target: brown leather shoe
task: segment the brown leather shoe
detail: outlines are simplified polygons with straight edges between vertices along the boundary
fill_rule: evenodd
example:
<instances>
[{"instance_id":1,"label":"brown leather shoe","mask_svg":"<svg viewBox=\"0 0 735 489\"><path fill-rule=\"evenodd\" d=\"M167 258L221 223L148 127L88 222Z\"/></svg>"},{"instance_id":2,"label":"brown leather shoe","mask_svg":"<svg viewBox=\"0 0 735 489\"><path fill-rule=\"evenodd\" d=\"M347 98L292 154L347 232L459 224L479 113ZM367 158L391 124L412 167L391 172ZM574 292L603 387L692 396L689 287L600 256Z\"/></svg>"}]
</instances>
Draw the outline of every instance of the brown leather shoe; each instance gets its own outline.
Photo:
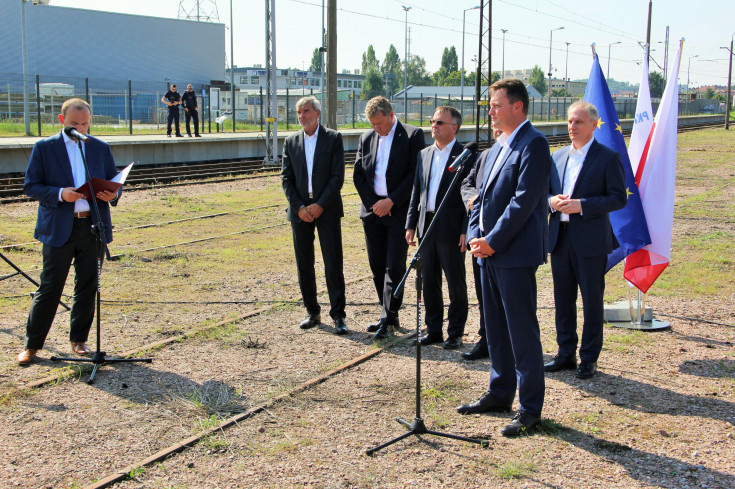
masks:
<instances>
[{"instance_id":1,"label":"brown leather shoe","mask_svg":"<svg viewBox=\"0 0 735 489\"><path fill-rule=\"evenodd\" d=\"M71 345L73 352L81 356L85 356L90 354L91 352L90 348L89 348L85 342L71 342Z\"/></svg>"},{"instance_id":2,"label":"brown leather shoe","mask_svg":"<svg viewBox=\"0 0 735 489\"><path fill-rule=\"evenodd\" d=\"M38 349L26 349L19 354L18 353L17 360L20 365L27 365L31 363L35 357L37 353Z\"/></svg>"}]
</instances>

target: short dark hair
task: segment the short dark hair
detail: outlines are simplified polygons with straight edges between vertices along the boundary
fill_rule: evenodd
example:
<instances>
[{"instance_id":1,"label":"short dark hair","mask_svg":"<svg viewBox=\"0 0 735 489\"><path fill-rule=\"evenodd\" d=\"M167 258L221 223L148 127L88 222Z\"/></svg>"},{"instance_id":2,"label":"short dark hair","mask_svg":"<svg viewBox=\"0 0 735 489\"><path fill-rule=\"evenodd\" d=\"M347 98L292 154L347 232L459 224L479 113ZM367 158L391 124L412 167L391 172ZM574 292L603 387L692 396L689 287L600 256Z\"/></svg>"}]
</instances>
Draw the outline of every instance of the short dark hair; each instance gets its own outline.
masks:
<instances>
[{"instance_id":1,"label":"short dark hair","mask_svg":"<svg viewBox=\"0 0 735 489\"><path fill-rule=\"evenodd\" d=\"M506 90L506 96L511 104L521 101L523 105L523 113L528 115L529 99L528 92L522 80L510 78L508 79L502 79L495 82L489 87L494 91L504 89Z\"/></svg>"},{"instance_id":2,"label":"short dark hair","mask_svg":"<svg viewBox=\"0 0 735 489\"><path fill-rule=\"evenodd\" d=\"M440 106L435 109L435 113L437 111L444 113L448 113L452 119L454 124L457 125L458 130L461 126L462 120L462 115L455 107L446 105L447 106Z\"/></svg>"},{"instance_id":3,"label":"short dark hair","mask_svg":"<svg viewBox=\"0 0 735 489\"><path fill-rule=\"evenodd\" d=\"M391 103L385 97L381 96L376 96L368 101L365 108L366 116L369 119L374 117L380 112L385 116L389 116L393 109Z\"/></svg>"}]
</instances>

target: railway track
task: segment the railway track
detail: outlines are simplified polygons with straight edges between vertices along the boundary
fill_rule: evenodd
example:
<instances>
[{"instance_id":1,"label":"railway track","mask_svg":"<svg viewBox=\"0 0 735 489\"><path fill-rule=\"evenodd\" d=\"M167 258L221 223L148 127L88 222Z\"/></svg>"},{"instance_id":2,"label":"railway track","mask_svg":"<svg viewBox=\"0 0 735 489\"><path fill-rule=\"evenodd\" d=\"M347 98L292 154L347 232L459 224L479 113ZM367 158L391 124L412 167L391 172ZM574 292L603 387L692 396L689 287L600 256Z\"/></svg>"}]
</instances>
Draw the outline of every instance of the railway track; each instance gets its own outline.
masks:
<instances>
[{"instance_id":1,"label":"railway track","mask_svg":"<svg viewBox=\"0 0 735 489\"><path fill-rule=\"evenodd\" d=\"M249 160L163 166L132 169L126 182L126 191L140 190L155 187L175 186L184 184L192 184L199 180L218 178L242 177L250 174L280 170L277 166L265 165L263 160ZM0 204L32 200L23 194L24 177L2 177L0 181ZM715 122L692 125L679 126L678 132L686 132L703 129L723 126L724 122ZM550 146L556 146L569 143L568 135L547 136ZM346 152L346 162L351 163L354 159L355 151ZM480 151L490 146L487 141L481 141L479 145ZM624 136L630 136L630 130L624 130Z\"/></svg>"}]
</instances>

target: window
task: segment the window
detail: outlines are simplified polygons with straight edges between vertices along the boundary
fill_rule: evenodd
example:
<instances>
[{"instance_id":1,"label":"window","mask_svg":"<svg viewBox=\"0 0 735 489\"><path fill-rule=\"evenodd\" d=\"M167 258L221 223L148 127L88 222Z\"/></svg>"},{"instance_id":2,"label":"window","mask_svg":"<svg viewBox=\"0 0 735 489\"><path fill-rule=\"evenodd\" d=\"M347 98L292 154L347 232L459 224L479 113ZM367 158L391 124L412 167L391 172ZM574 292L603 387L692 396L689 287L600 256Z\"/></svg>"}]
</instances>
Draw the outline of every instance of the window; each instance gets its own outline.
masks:
<instances>
[{"instance_id":1,"label":"window","mask_svg":"<svg viewBox=\"0 0 735 489\"><path fill-rule=\"evenodd\" d=\"M288 70L281 70L281 76L288 76Z\"/></svg>"},{"instance_id":2,"label":"window","mask_svg":"<svg viewBox=\"0 0 735 489\"><path fill-rule=\"evenodd\" d=\"M246 84L247 82L247 76L240 76L240 84Z\"/></svg>"},{"instance_id":3,"label":"window","mask_svg":"<svg viewBox=\"0 0 735 489\"><path fill-rule=\"evenodd\" d=\"M348 88L352 88L352 81L350 80L348 81L347 82L347 86Z\"/></svg>"},{"instance_id":4,"label":"window","mask_svg":"<svg viewBox=\"0 0 735 489\"><path fill-rule=\"evenodd\" d=\"M254 85L258 85L259 83L259 77L255 76L251 76L253 77L250 77L250 83Z\"/></svg>"},{"instance_id":5,"label":"window","mask_svg":"<svg viewBox=\"0 0 735 489\"><path fill-rule=\"evenodd\" d=\"M342 80L338 80L337 83L338 88L341 88L342 86Z\"/></svg>"}]
</instances>

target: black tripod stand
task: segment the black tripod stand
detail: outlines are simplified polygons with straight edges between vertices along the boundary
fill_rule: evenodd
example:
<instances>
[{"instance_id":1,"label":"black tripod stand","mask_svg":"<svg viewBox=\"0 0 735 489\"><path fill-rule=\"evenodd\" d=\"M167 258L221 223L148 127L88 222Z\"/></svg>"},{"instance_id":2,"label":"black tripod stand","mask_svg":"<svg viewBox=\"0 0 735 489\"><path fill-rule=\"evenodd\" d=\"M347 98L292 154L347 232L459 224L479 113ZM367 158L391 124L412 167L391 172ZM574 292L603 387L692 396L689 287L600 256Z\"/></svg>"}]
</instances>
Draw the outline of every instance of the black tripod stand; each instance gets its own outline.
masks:
<instances>
[{"instance_id":1,"label":"black tripod stand","mask_svg":"<svg viewBox=\"0 0 735 489\"><path fill-rule=\"evenodd\" d=\"M54 356L50 357L50 360L55 361L89 362L94 364L93 370L87 383L92 384L99 366L106 363L133 362L139 362L152 363L152 358L131 359L121 358L110 359L106 357L106 352L101 351L101 271L103 258L106 254L109 260L109 251L103 237L105 236L106 226L102 220L92 183L91 175L85 158L81 140L77 140L79 149L85 169L87 183L89 187L91 197L89 200L91 203L93 217L96 223L92 227L92 232L95 236L97 265L96 269L97 277L96 308L96 350L91 358L58 357Z\"/></svg>"},{"instance_id":2,"label":"black tripod stand","mask_svg":"<svg viewBox=\"0 0 735 489\"><path fill-rule=\"evenodd\" d=\"M478 444L482 447L489 447L488 441L435 431L427 428L421 414L421 355L422 347L420 342L422 302L422 276L423 262L421 258L421 252L431 233L438 218L446 203L447 197L458 182L461 169L460 157L457 159L458 165L448 191L436 211L433 219L423 236L404 276L394 291L394 296L399 295L412 268L416 268L416 291L417 295L416 314L416 412L413 423L401 418L396 418L397 422L406 427L409 431L391 440L376 447L366 450L366 454L371 456L376 452L409 436L427 434ZM469 143L474 144L476 149L476 143Z\"/></svg>"},{"instance_id":3,"label":"black tripod stand","mask_svg":"<svg viewBox=\"0 0 735 489\"><path fill-rule=\"evenodd\" d=\"M12 277L16 275L20 275L27 279L31 283L38 287L40 284L24 272L4 255L1 251L0 253L0 257L13 268L16 272L12 274L6 276L0 277L0 280L4 280ZM60 305L68 311L71 310L69 306L63 302L59 301ZM33 296L33 293L30 295Z\"/></svg>"}]
</instances>

